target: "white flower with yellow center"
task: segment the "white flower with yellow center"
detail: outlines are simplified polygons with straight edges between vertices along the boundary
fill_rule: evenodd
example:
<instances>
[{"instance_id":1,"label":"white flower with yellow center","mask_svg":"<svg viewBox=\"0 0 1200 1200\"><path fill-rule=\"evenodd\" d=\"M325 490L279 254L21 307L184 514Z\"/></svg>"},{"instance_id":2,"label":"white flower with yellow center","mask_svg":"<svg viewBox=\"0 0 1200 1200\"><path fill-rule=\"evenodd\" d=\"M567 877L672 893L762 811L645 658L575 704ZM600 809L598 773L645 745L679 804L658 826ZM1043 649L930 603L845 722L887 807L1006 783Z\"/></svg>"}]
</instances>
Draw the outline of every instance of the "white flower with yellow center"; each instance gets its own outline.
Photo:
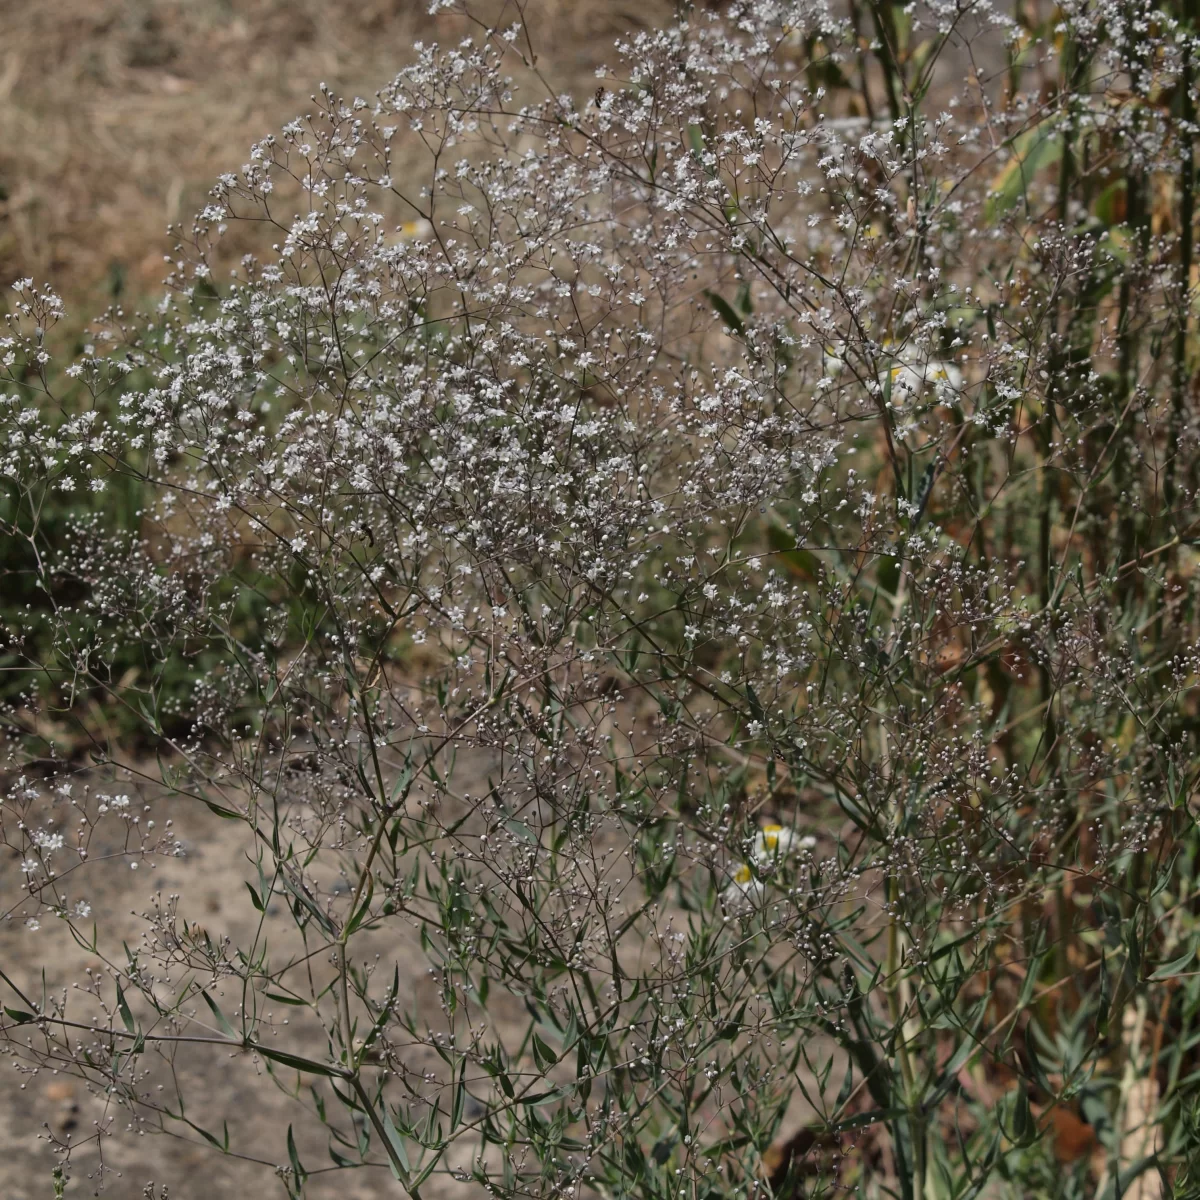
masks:
<instances>
[{"instance_id":1,"label":"white flower with yellow center","mask_svg":"<svg viewBox=\"0 0 1200 1200\"><path fill-rule=\"evenodd\" d=\"M760 899L764 891L762 881L756 878L752 867L744 863L737 867L722 894L723 902L732 907L752 903Z\"/></svg>"},{"instance_id":2,"label":"white flower with yellow center","mask_svg":"<svg viewBox=\"0 0 1200 1200\"><path fill-rule=\"evenodd\" d=\"M777 824L766 824L757 832L750 848L749 861L741 864L735 869L723 894L726 904L732 904L760 899L764 891L764 886L759 874L764 869L770 869L779 858L792 853L805 854L815 847L816 839L810 835L797 838L794 831Z\"/></svg>"},{"instance_id":3,"label":"white flower with yellow center","mask_svg":"<svg viewBox=\"0 0 1200 1200\"><path fill-rule=\"evenodd\" d=\"M402 223L389 234L385 235L384 240L390 245L427 240L433 234L433 226L426 218L415 218Z\"/></svg>"},{"instance_id":4,"label":"white flower with yellow center","mask_svg":"<svg viewBox=\"0 0 1200 1200\"><path fill-rule=\"evenodd\" d=\"M794 836L792 831L777 824L769 824L762 827L756 836L751 851L751 856L756 862L766 864L787 853L791 848Z\"/></svg>"},{"instance_id":5,"label":"white flower with yellow center","mask_svg":"<svg viewBox=\"0 0 1200 1200\"><path fill-rule=\"evenodd\" d=\"M927 388L932 388L940 399L948 399L962 391L964 381L961 370L951 362L923 358L917 348L909 343L900 350L896 362L880 376L880 384L886 384L890 379L892 403L905 403L915 399Z\"/></svg>"}]
</instances>

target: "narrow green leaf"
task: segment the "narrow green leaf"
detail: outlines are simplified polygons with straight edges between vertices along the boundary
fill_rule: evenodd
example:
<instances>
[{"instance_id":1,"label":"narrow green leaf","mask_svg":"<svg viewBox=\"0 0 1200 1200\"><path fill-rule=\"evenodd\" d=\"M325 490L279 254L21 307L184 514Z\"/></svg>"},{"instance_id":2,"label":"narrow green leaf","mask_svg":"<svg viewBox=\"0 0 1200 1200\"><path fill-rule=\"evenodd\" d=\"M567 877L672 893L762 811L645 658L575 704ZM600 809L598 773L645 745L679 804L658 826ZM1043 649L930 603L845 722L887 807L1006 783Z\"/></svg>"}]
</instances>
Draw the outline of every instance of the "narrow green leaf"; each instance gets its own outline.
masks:
<instances>
[{"instance_id":1,"label":"narrow green leaf","mask_svg":"<svg viewBox=\"0 0 1200 1200\"><path fill-rule=\"evenodd\" d=\"M396 1129L388 1112L386 1102L380 1102L379 1110L382 1124L389 1143L394 1151L395 1157L389 1156L393 1174L399 1182L406 1186L411 1172L411 1167L403 1139Z\"/></svg>"},{"instance_id":2,"label":"narrow green leaf","mask_svg":"<svg viewBox=\"0 0 1200 1200\"><path fill-rule=\"evenodd\" d=\"M123 1022L127 1031L131 1033L135 1032L136 1028L131 1011L128 1005L119 978L116 983L117 1006Z\"/></svg>"},{"instance_id":3,"label":"narrow green leaf","mask_svg":"<svg viewBox=\"0 0 1200 1200\"><path fill-rule=\"evenodd\" d=\"M206 991L201 990L201 995L209 1008L221 1032L230 1038L240 1043L242 1039L241 1035L237 1033L219 1008Z\"/></svg>"},{"instance_id":4,"label":"narrow green leaf","mask_svg":"<svg viewBox=\"0 0 1200 1200\"><path fill-rule=\"evenodd\" d=\"M287 1132L287 1148L289 1160L293 1171L295 1181L298 1187L302 1187L307 1177L306 1173L300 1161L294 1139L293 1128L290 1123Z\"/></svg>"},{"instance_id":5,"label":"narrow green leaf","mask_svg":"<svg viewBox=\"0 0 1200 1200\"><path fill-rule=\"evenodd\" d=\"M193 1122L189 1121L188 1125L214 1147L223 1153L228 1153L228 1129L226 1124L224 1130L224 1141L220 1140L207 1130Z\"/></svg>"},{"instance_id":6,"label":"narrow green leaf","mask_svg":"<svg viewBox=\"0 0 1200 1200\"><path fill-rule=\"evenodd\" d=\"M223 819L232 820L243 820L242 815L233 810L225 808L219 805L205 797L201 797L205 805L216 815Z\"/></svg>"},{"instance_id":7,"label":"narrow green leaf","mask_svg":"<svg viewBox=\"0 0 1200 1200\"><path fill-rule=\"evenodd\" d=\"M312 1061L296 1055L270 1048L258 1042L249 1043L249 1047L267 1059L292 1068L302 1073L316 1074L332 1078L344 1078L346 1073L335 1066Z\"/></svg>"},{"instance_id":8,"label":"narrow green leaf","mask_svg":"<svg viewBox=\"0 0 1200 1200\"><path fill-rule=\"evenodd\" d=\"M367 882L363 897L356 912L352 914L347 923L344 936L348 937L360 927L368 916L374 891L374 876L368 873Z\"/></svg>"},{"instance_id":9,"label":"narrow green leaf","mask_svg":"<svg viewBox=\"0 0 1200 1200\"><path fill-rule=\"evenodd\" d=\"M1182 955L1158 967L1148 978L1148 982L1161 982L1170 980L1183 973L1192 962L1195 956L1195 948L1188 950Z\"/></svg>"},{"instance_id":10,"label":"narrow green leaf","mask_svg":"<svg viewBox=\"0 0 1200 1200\"><path fill-rule=\"evenodd\" d=\"M847 1103L853 1091L853 1060L847 1062L847 1069L836 1100L836 1108L839 1110Z\"/></svg>"},{"instance_id":11,"label":"narrow green leaf","mask_svg":"<svg viewBox=\"0 0 1200 1200\"><path fill-rule=\"evenodd\" d=\"M552 1068L557 1061L557 1057L551 1047L541 1039L535 1032L531 1042L533 1057L539 1069L544 1073Z\"/></svg>"},{"instance_id":12,"label":"narrow green leaf","mask_svg":"<svg viewBox=\"0 0 1200 1200\"><path fill-rule=\"evenodd\" d=\"M706 289L704 293L712 305L714 309L731 331L739 336L745 332L744 322L731 305L722 297L718 294Z\"/></svg>"},{"instance_id":13,"label":"narrow green leaf","mask_svg":"<svg viewBox=\"0 0 1200 1200\"><path fill-rule=\"evenodd\" d=\"M267 998L283 1004L295 1006L307 1006L308 1002L300 998L286 995L276 992L267 991L264 994Z\"/></svg>"}]
</instances>

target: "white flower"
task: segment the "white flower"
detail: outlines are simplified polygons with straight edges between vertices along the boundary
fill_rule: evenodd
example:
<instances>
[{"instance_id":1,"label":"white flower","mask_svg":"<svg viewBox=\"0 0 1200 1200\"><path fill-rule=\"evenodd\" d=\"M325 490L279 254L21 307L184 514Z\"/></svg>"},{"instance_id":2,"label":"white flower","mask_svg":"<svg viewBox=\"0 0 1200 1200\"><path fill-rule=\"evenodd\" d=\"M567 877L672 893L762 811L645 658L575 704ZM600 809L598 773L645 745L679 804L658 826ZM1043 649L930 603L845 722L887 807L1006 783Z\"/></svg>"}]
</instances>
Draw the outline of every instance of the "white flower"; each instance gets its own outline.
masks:
<instances>
[{"instance_id":1,"label":"white flower","mask_svg":"<svg viewBox=\"0 0 1200 1200\"><path fill-rule=\"evenodd\" d=\"M768 824L763 827L755 837L750 857L757 863L767 864L788 853L792 847L794 839L793 832L777 824Z\"/></svg>"},{"instance_id":2,"label":"white flower","mask_svg":"<svg viewBox=\"0 0 1200 1200\"><path fill-rule=\"evenodd\" d=\"M727 906L734 907L754 903L762 897L764 889L761 881L756 878L751 867L742 863L734 872L729 883L722 892L722 897Z\"/></svg>"},{"instance_id":3,"label":"white flower","mask_svg":"<svg viewBox=\"0 0 1200 1200\"><path fill-rule=\"evenodd\" d=\"M891 381L891 395L893 403L901 403L916 399L928 386L935 389L940 397L960 392L963 386L963 377L959 368L950 362L932 359L922 359L917 348L908 343L900 352L892 366L879 377L882 386Z\"/></svg>"},{"instance_id":4,"label":"white flower","mask_svg":"<svg viewBox=\"0 0 1200 1200\"><path fill-rule=\"evenodd\" d=\"M823 370L825 375L831 379L837 378L845 366L845 346L843 342L823 347Z\"/></svg>"},{"instance_id":5,"label":"white flower","mask_svg":"<svg viewBox=\"0 0 1200 1200\"><path fill-rule=\"evenodd\" d=\"M757 832L750 848L749 861L738 866L722 894L727 905L734 906L741 903L753 902L761 898L764 892L764 886L755 868L768 868L782 856L796 849L806 851L816 845L816 839L810 835L797 839L792 831L778 824L766 824Z\"/></svg>"}]
</instances>

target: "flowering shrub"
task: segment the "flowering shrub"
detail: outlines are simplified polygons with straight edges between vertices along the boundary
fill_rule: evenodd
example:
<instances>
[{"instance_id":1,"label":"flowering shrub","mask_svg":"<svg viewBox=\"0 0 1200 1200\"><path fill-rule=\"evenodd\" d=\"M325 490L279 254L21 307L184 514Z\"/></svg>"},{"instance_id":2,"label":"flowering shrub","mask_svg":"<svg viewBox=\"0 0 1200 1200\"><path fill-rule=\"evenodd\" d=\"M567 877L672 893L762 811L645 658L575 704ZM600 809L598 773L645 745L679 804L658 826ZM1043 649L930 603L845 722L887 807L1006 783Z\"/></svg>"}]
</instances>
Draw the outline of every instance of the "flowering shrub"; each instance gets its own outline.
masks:
<instances>
[{"instance_id":1,"label":"flowering shrub","mask_svg":"<svg viewBox=\"0 0 1200 1200\"><path fill-rule=\"evenodd\" d=\"M6 527L39 589L5 648L24 689L8 710L11 768L0 824L15 863L6 904L30 924L60 917L92 957L85 985L45 994L5 975L8 1043L19 1060L79 1073L145 1123L192 1128L221 1152L250 1153L233 1132L196 1125L172 1063L181 1052L240 1050L297 1097L297 1117L326 1125L335 1167L390 1169L403 1195L446 1173L503 1196L897 1195L905 1197L1194 1194L1196 766L1196 399L1192 381L1195 41L1190 10L1121 4L895 6L880 0L840 18L811 0L742 0L619 45L593 96L520 99L507 73L537 77L531 32L517 23L453 47L424 46L372 104L329 93L220 182L172 259L167 297L152 315L109 314L103 348L67 368L86 402L60 403L45 346L61 306L50 292L22 281L4 348ZM86 894L92 844L117 845L131 866L184 852L168 814L189 803L243 829L255 938L243 945L202 930L183 895L159 895L137 948L111 946ZM310 1176L289 1128L258 1154L297 1196ZM123 712L156 760L87 723L84 699ZM225 273L220 236L234 221L258 224L263 249ZM416 1011L403 937L427 955L439 1012ZM88 729L91 764L68 761L38 714ZM49 531L39 515L64 495L70 515Z\"/></svg>"}]
</instances>

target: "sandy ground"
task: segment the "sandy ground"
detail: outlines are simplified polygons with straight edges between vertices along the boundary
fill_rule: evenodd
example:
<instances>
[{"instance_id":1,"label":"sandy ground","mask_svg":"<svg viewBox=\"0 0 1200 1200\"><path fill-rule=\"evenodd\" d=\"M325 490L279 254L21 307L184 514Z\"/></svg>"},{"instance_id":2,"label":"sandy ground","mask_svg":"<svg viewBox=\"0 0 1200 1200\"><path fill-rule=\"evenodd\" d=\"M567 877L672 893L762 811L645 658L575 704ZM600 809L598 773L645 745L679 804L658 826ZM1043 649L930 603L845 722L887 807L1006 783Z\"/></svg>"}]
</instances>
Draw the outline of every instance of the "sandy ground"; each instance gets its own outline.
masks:
<instances>
[{"instance_id":1,"label":"sandy ground","mask_svg":"<svg viewBox=\"0 0 1200 1200\"><path fill-rule=\"evenodd\" d=\"M168 1184L172 1200L249 1195L254 1187L282 1197L284 1190L267 1167L219 1154L185 1127L178 1137L129 1133L126 1113L115 1109L77 1078L43 1071L32 1077L15 1060L0 1067L0 1194L7 1200L42 1200L53 1195L50 1135L83 1144L72 1153L68 1197L93 1193L99 1159L94 1135L98 1122L113 1131L103 1144L104 1161L115 1171L105 1176L103 1194L116 1200L141 1196L148 1181ZM139 871L130 870L127 862L89 863L84 887L95 912L105 915L107 949L119 952L122 937L136 944L145 925L136 915L150 908L155 890L184 896L189 914L201 913L209 935L245 941L256 918L242 883L254 873L245 857L245 827L198 814L187 802L170 804L187 856L142 863ZM229 1121L233 1149L286 1164L285 1130L294 1121L301 1158L307 1169L332 1166L320 1128L244 1055L230 1056L219 1050L184 1057L180 1065L181 1082L195 1110L188 1113L203 1126L220 1131L222 1118ZM83 979L89 956L70 939L64 926L51 920L34 932L17 917L0 923L0 964L21 986L38 991L43 973L51 992ZM424 957L404 928L389 930L389 946L377 947L401 967L405 999L419 1013L436 1004L423 971ZM388 1172L331 1172L313 1178L306 1195L357 1200L401 1194ZM18 862L7 854L3 863L5 901L11 904ZM282 944L292 930L290 915L281 911L269 935ZM462 1190L434 1184L428 1195L445 1198Z\"/></svg>"},{"instance_id":2,"label":"sandy ground","mask_svg":"<svg viewBox=\"0 0 1200 1200\"><path fill-rule=\"evenodd\" d=\"M139 299L162 281L167 223L187 220L201 205L218 173L238 169L251 144L309 108L309 98L323 81L342 95L373 97L411 57L414 41L455 44L473 29L464 18L443 14L430 19L428 0L360 0L353 4L316 0L46 0L39 4L0 0L0 288L26 274L50 283L81 313L94 311L111 296ZM593 88L596 65L613 61L613 38L652 24L673 11L671 0L493 0L473 0L472 8L492 23L510 25L523 8L535 37L540 67L554 87Z\"/></svg>"}]
</instances>

